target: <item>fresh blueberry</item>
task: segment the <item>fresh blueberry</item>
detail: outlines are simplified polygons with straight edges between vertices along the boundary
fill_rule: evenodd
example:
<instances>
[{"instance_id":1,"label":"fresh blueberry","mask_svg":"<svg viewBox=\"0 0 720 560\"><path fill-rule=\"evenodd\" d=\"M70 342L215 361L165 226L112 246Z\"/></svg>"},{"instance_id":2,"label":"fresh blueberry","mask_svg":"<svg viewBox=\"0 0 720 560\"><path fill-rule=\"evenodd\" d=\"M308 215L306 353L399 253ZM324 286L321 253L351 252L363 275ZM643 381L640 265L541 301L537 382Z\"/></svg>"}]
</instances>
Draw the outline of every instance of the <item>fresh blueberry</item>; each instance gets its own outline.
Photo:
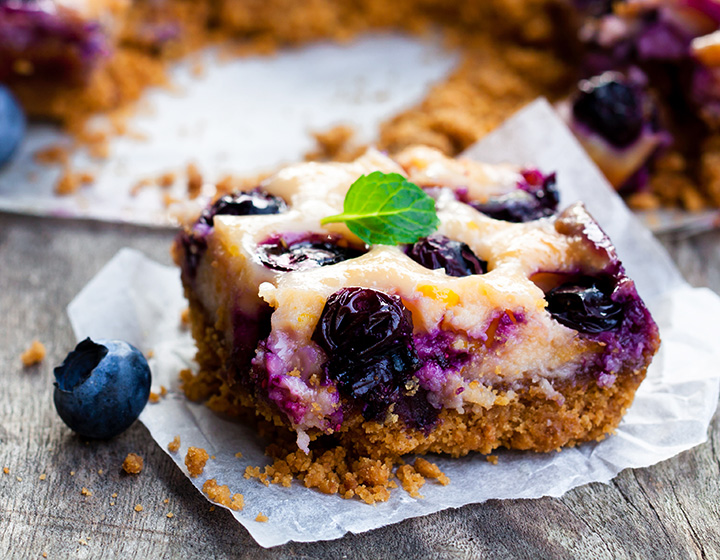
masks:
<instances>
[{"instance_id":1,"label":"fresh blueberry","mask_svg":"<svg viewBox=\"0 0 720 560\"><path fill-rule=\"evenodd\" d=\"M197 223L214 226L214 215L233 215L237 216L252 215L277 214L287 210L287 205L283 199L269 194L258 188L247 192L239 192L223 196L217 200L210 206L204 210Z\"/></svg>"},{"instance_id":2,"label":"fresh blueberry","mask_svg":"<svg viewBox=\"0 0 720 560\"><path fill-rule=\"evenodd\" d=\"M26 122L24 113L18 102L11 92L5 87L0 84L0 166L7 162L11 157L21 142L25 134Z\"/></svg>"},{"instance_id":3,"label":"fresh blueberry","mask_svg":"<svg viewBox=\"0 0 720 560\"><path fill-rule=\"evenodd\" d=\"M635 85L618 73L607 73L590 80L583 80L578 85L578 93L573 103L572 109L574 118L618 148L624 148L635 142L642 132L646 120L643 99L643 93L639 87Z\"/></svg>"},{"instance_id":4,"label":"fresh blueberry","mask_svg":"<svg viewBox=\"0 0 720 560\"><path fill-rule=\"evenodd\" d=\"M448 276L461 277L476 274L482 274L487 272L487 262L478 258L468 245L459 241L452 240L442 234L435 234L421 239L407 249L407 254L411 259L429 269L444 269Z\"/></svg>"},{"instance_id":5,"label":"fresh blueberry","mask_svg":"<svg viewBox=\"0 0 720 560\"><path fill-rule=\"evenodd\" d=\"M282 235L276 236L258 245L259 258L265 266L277 270L283 271L306 270L334 264L363 255L364 251L347 246L341 246L338 238L329 235L313 234L290 240Z\"/></svg>"},{"instance_id":6,"label":"fresh blueberry","mask_svg":"<svg viewBox=\"0 0 720 560\"><path fill-rule=\"evenodd\" d=\"M506 194L491 199L484 203L469 201L470 206L494 219L517 223L530 221L553 215L557 210L559 195L556 185L556 173L545 175L538 170L528 169L521 172L522 178L517 185L517 189Z\"/></svg>"},{"instance_id":7,"label":"fresh blueberry","mask_svg":"<svg viewBox=\"0 0 720 560\"><path fill-rule=\"evenodd\" d=\"M612 299L614 284L609 278L595 278L586 276L573 281L565 283L549 291L546 295L548 303L548 310L555 320L568 327L583 333L592 334L608 331L617 328L622 322L624 315L624 305Z\"/></svg>"},{"instance_id":8,"label":"fresh blueberry","mask_svg":"<svg viewBox=\"0 0 720 560\"><path fill-rule=\"evenodd\" d=\"M72 430L85 437L97 439L108 439L125 431L138 417L148 401L151 382L151 374L146 359L140 351L124 341L100 340L94 342L89 338L85 338L76 347L54 371L55 377L54 404L61 418Z\"/></svg>"},{"instance_id":9,"label":"fresh blueberry","mask_svg":"<svg viewBox=\"0 0 720 560\"><path fill-rule=\"evenodd\" d=\"M366 419L382 419L390 406L401 398L413 372L418 368L420 363L412 338L413 326L411 313L398 297L368 288L348 287L340 290L328 298L312 338L325 352L328 358L323 366L326 376L337 383L339 393L358 406Z\"/></svg>"}]
</instances>

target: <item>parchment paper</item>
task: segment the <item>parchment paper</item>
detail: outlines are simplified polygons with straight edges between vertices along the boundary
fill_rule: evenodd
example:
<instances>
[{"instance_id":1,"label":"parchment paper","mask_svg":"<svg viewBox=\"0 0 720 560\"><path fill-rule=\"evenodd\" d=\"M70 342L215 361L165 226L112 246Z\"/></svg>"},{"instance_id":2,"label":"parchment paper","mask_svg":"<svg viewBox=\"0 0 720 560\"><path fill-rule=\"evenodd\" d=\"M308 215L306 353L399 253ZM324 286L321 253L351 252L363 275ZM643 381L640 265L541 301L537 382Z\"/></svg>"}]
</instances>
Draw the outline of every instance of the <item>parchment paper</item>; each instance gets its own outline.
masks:
<instances>
[{"instance_id":1,"label":"parchment paper","mask_svg":"<svg viewBox=\"0 0 720 560\"><path fill-rule=\"evenodd\" d=\"M481 454L458 459L432 457L452 481L446 488L430 480L422 489L423 499L413 499L401 489L393 491L390 501L372 506L307 489L295 482L290 489L243 478L245 466L265 466L264 444L246 427L221 419L203 406L187 402L177 390L177 371L192 364L193 344L189 334L178 328L180 312L185 306L177 270L152 262L134 250L124 249L75 297L68 310L76 336L122 338L155 355L151 360L155 390L162 384L171 389L169 396L147 407L140 418L163 450L176 434L182 436L181 452L169 455L186 474L183 459L188 446L202 447L217 458L209 461L202 476L191 481L199 490L206 479L213 478L245 496L245 510L233 513L261 546L270 547L290 541L314 541L338 538L349 531L357 533L444 509L492 499L560 496L569 489L594 481L607 482L623 469L649 466L706 441L708 425L717 405L720 380L720 354L714 317L720 316L720 298L708 289L690 288L661 247L617 197L546 102L538 100L472 150L472 155L489 160L539 165L546 171L557 169L563 207L581 198L615 242L619 253L659 325L663 343L633 404L613 437L550 454L498 451L498 465L489 464ZM267 523L253 521L260 511L270 518Z\"/></svg>"}]
</instances>

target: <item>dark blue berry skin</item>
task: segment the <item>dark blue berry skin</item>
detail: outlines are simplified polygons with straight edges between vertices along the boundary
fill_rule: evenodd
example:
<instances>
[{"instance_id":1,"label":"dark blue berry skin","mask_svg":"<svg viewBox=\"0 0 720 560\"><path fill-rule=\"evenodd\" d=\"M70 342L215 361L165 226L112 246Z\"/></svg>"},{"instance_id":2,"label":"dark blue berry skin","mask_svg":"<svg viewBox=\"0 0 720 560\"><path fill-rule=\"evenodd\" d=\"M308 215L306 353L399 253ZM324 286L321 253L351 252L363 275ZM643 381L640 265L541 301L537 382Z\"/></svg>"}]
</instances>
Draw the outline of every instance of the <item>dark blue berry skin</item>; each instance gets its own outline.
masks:
<instances>
[{"instance_id":1,"label":"dark blue berry skin","mask_svg":"<svg viewBox=\"0 0 720 560\"><path fill-rule=\"evenodd\" d=\"M626 80L618 73L611 78L581 81L579 85L579 92L574 100L572 109L574 118L594 132L600 135L611 144L618 148L624 148L636 141L642 132L646 119L643 104L643 92L637 87Z\"/></svg>"},{"instance_id":2,"label":"dark blue berry skin","mask_svg":"<svg viewBox=\"0 0 720 560\"><path fill-rule=\"evenodd\" d=\"M364 417L369 420L382 420L391 404L397 402L403 397L412 374L421 365L412 338L413 327L411 314L398 297L367 288L350 287L341 289L328 298L312 338L325 352L328 358L323 367L326 377L336 382L341 395L360 408Z\"/></svg>"},{"instance_id":3,"label":"dark blue berry skin","mask_svg":"<svg viewBox=\"0 0 720 560\"><path fill-rule=\"evenodd\" d=\"M289 241L280 235L262 243L258 247L258 254L262 263L269 268L281 271L287 271L306 270L334 264L363 255L365 251L345 246L338 245L337 239L328 235L310 234L306 237Z\"/></svg>"},{"instance_id":4,"label":"dark blue berry skin","mask_svg":"<svg viewBox=\"0 0 720 560\"><path fill-rule=\"evenodd\" d=\"M582 277L576 280L565 283L549 291L546 295L548 303L548 310L555 320L568 327L586 334L595 334L612 330L620 326L624 317L624 305L612 300L612 294L614 287L612 280L603 278Z\"/></svg>"},{"instance_id":5,"label":"dark blue berry skin","mask_svg":"<svg viewBox=\"0 0 720 560\"><path fill-rule=\"evenodd\" d=\"M460 277L476 274L482 274L487 272L487 262L478 258L468 245L459 241L452 240L442 234L435 234L421 239L407 248L407 255L414 261L429 269L445 269L447 276Z\"/></svg>"},{"instance_id":6,"label":"dark blue berry skin","mask_svg":"<svg viewBox=\"0 0 720 560\"><path fill-rule=\"evenodd\" d=\"M6 163L11 157L21 142L24 136L26 127L26 121L24 113L18 102L11 92L5 87L0 84L0 166Z\"/></svg>"},{"instance_id":7,"label":"dark blue berry skin","mask_svg":"<svg viewBox=\"0 0 720 560\"><path fill-rule=\"evenodd\" d=\"M545 175L536 170L525 170L521 172L523 178L518 184L518 188L504 195L493 198L486 202L482 203L475 201L468 202L472 207L492 218L515 223L526 222L550 216L556 213L559 202L559 193L556 186L556 173Z\"/></svg>"},{"instance_id":8,"label":"dark blue berry skin","mask_svg":"<svg viewBox=\"0 0 720 560\"><path fill-rule=\"evenodd\" d=\"M140 351L124 341L106 340L93 341L87 338L78 345L54 371L55 377L54 403L60 417L74 431L84 437L96 439L109 439L123 432L138 418L148 401L151 383L151 374L146 359Z\"/></svg>"},{"instance_id":9,"label":"dark blue berry skin","mask_svg":"<svg viewBox=\"0 0 720 560\"><path fill-rule=\"evenodd\" d=\"M283 212L287 210L287 206L284 200L280 198L269 194L259 189L255 189L247 192L240 192L224 196L215 201L212 205L205 209L199 219L197 223L214 226L214 215L233 215L238 216L276 214Z\"/></svg>"}]
</instances>

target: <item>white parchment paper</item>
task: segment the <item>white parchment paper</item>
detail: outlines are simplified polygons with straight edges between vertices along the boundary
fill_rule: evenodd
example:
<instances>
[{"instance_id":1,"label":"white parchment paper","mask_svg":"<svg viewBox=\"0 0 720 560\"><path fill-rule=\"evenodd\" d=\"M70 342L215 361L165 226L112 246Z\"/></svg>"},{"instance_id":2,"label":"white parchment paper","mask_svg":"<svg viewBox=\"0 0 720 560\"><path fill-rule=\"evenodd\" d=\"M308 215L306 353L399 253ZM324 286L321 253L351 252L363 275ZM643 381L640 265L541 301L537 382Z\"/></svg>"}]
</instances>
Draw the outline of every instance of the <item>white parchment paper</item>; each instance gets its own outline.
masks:
<instances>
[{"instance_id":1,"label":"white parchment paper","mask_svg":"<svg viewBox=\"0 0 720 560\"><path fill-rule=\"evenodd\" d=\"M271 56L253 56L222 60L212 48L174 66L170 74L174 88L147 90L137 113L126 124L135 135L111 138L107 160L94 160L81 150L72 155L73 170L92 172L96 181L71 196L57 196L53 189L62 172L59 166L40 165L34 161L34 153L52 145L69 144L71 139L49 124L33 124L14 159L0 170L0 209L33 214L88 218L162 226L174 224L163 198L166 193L177 199L187 199L184 171L187 163L197 164L209 186L228 173L245 176L272 170L285 163L299 160L316 146L311 134L341 124L352 126L359 144L375 141L381 123L423 99L432 84L444 78L455 66L459 53L442 47L438 42L394 34L367 35L348 44L316 43L296 49L285 49ZM132 188L141 180L155 178L166 172L177 172L178 180L167 192L154 185L132 196ZM192 70L199 58L205 70L200 76Z\"/></svg>"},{"instance_id":2,"label":"white parchment paper","mask_svg":"<svg viewBox=\"0 0 720 560\"><path fill-rule=\"evenodd\" d=\"M245 496L245 510L232 513L265 548L293 541L312 541L338 538L349 531L357 533L444 509L492 499L560 496L569 489L594 481L607 482L623 469L649 466L706 441L708 425L717 405L720 380L720 349L713 317L720 315L720 298L708 289L691 288L683 279L659 244L626 208L545 101L532 104L470 151L472 157L537 165L547 171L557 169L563 207L581 198L613 239L619 253L659 324L663 343L633 404L613 437L550 454L498 451L499 463L493 466L478 454L459 459L432 457L452 481L446 488L430 480L422 489L423 499L413 499L401 489L393 491L390 501L372 506L307 489L295 482L290 489L243 478L245 466L264 466L269 460L262 454L265 446L247 427L221 419L205 407L186 401L177 389L178 370L191 366L194 347L189 333L179 328L179 314L185 306L177 270L155 263L134 250L123 249L77 296L67 309L78 340L87 336L125 339L155 356L150 360L155 390L162 384L171 390L167 397L147 407L140 418L163 450L176 434L182 437L181 451L169 455L186 474L183 458L189 445L202 447L217 458L210 460L202 476L191 481L199 490L206 479L213 478ZM253 521L260 511L270 518L267 523Z\"/></svg>"}]
</instances>

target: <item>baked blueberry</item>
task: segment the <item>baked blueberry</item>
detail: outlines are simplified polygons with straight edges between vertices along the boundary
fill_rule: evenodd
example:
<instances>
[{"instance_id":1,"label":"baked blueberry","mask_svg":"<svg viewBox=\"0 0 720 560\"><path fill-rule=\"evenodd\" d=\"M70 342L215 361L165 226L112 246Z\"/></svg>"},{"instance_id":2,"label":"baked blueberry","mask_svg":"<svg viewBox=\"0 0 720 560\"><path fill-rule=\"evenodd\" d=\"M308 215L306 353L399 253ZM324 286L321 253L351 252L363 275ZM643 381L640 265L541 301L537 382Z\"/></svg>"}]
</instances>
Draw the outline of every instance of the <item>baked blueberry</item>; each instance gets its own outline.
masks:
<instances>
[{"instance_id":1,"label":"baked blueberry","mask_svg":"<svg viewBox=\"0 0 720 560\"><path fill-rule=\"evenodd\" d=\"M290 238L290 236L277 235L258 246L259 258L264 265L275 270L283 271L304 270L335 264L362 255L365 251L340 244L342 240L330 235L310 234L305 236Z\"/></svg>"},{"instance_id":2,"label":"baked blueberry","mask_svg":"<svg viewBox=\"0 0 720 560\"><path fill-rule=\"evenodd\" d=\"M9 160L23 139L25 132L26 122L24 113L18 102L11 92L5 87L0 84L0 166Z\"/></svg>"},{"instance_id":3,"label":"baked blueberry","mask_svg":"<svg viewBox=\"0 0 720 560\"><path fill-rule=\"evenodd\" d=\"M478 258L468 245L459 241L452 240L442 234L435 234L421 239L407 249L407 254L411 259L429 269L444 269L449 276L459 277L487 273L487 262Z\"/></svg>"},{"instance_id":4,"label":"baked blueberry","mask_svg":"<svg viewBox=\"0 0 720 560\"><path fill-rule=\"evenodd\" d=\"M578 85L578 93L573 103L572 109L574 118L594 132L601 136L617 148L624 148L636 141L642 132L646 120L643 107L642 91L618 73L607 73L594 79L581 81Z\"/></svg>"},{"instance_id":5,"label":"baked blueberry","mask_svg":"<svg viewBox=\"0 0 720 560\"><path fill-rule=\"evenodd\" d=\"M79 343L76 347L54 371L55 377L54 403L59 415L72 430L85 437L97 439L109 439L125 431L138 417L148 401L151 382L151 373L145 357L138 349L124 341L112 340L99 340L95 342L87 338Z\"/></svg>"},{"instance_id":6,"label":"baked blueberry","mask_svg":"<svg viewBox=\"0 0 720 560\"><path fill-rule=\"evenodd\" d=\"M532 221L541 218L551 216L556 213L559 202L559 193L556 186L556 173L545 175L538 170L528 169L521 172L522 180L518 182L517 189L506 194L492 198L485 202L469 201L470 205L477 210L495 219L516 223Z\"/></svg>"},{"instance_id":7,"label":"baked blueberry","mask_svg":"<svg viewBox=\"0 0 720 560\"><path fill-rule=\"evenodd\" d=\"M549 291L546 295L548 303L548 310L555 320L568 327L587 334L593 334L608 331L616 328L621 324L624 314L624 308L622 304L613 300L612 295L614 284L611 280L603 278L595 278L585 276L573 281L565 283Z\"/></svg>"},{"instance_id":8,"label":"baked blueberry","mask_svg":"<svg viewBox=\"0 0 720 560\"><path fill-rule=\"evenodd\" d=\"M287 205L283 199L269 194L258 188L247 192L239 192L223 196L217 200L210 206L204 210L197 223L213 226L215 215L233 215L238 216L272 214L277 214L287 210Z\"/></svg>"},{"instance_id":9,"label":"baked blueberry","mask_svg":"<svg viewBox=\"0 0 720 560\"><path fill-rule=\"evenodd\" d=\"M399 297L368 288L347 287L328 297L312 338L325 352L328 358L323 366L326 376L337 383L340 393L360 407L365 419L381 419L391 404L395 403L402 395L412 374L419 366L419 361L412 337L413 327L412 316Z\"/></svg>"}]
</instances>

